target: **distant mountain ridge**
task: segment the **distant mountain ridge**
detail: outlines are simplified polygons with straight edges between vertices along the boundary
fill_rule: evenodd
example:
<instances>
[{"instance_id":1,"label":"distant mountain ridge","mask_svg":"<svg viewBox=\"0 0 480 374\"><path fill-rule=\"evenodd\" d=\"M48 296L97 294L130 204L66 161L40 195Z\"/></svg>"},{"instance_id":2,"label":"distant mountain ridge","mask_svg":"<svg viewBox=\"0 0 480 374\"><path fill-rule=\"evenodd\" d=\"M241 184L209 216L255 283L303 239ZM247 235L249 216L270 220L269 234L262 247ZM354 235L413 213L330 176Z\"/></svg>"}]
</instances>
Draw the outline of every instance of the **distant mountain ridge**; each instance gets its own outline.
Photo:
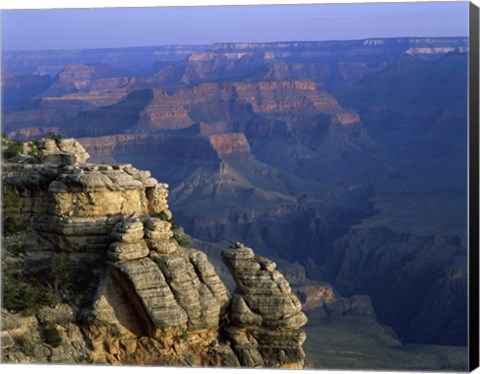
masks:
<instances>
[{"instance_id":1,"label":"distant mountain ridge","mask_svg":"<svg viewBox=\"0 0 480 374\"><path fill-rule=\"evenodd\" d=\"M376 38L360 40L340 41L296 42L246 43L218 43L211 45L176 45L141 47L107 48L92 49L58 50L2 51L2 65L4 71L25 74L44 74L55 75L68 63L108 63L115 67L134 70L139 70L148 66L157 61L168 61L177 62L196 52L208 51L212 53L239 52L246 53L262 50L268 51L278 58L290 58L295 54L299 54L308 59L322 57L328 61L337 60L344 60L347 55L351 61L359 57L355 55L355 49L368 47L373 54L384 60L387 53L392 59L403 53L427 55L431 53L436 54L454 51L468 51L468 37L454 37L420 38ZM312 56L311 49L334 49L328 53L329 58L323 53ZM362 58L369 58L368 54ZM288 49L292 50L285 54Z\"/></svg>"},{"instance_id":2,"label":"distant mountain ridge","mask_svg":"<svg viewBox=\"0 0 480 374\"><path fill-rule=\"evenodd\" d=\"M2 70L24 74L46 74L54 76L63 69L64 66L71 63L107 63L119 68L137 70L144 68L152 64L157 60L178 61L195 51L207 48L208 46L199 45L191 46L174 46L131 47L117 48L44 50L20 51L2 51Z\"/></svg>"}]
</instances>

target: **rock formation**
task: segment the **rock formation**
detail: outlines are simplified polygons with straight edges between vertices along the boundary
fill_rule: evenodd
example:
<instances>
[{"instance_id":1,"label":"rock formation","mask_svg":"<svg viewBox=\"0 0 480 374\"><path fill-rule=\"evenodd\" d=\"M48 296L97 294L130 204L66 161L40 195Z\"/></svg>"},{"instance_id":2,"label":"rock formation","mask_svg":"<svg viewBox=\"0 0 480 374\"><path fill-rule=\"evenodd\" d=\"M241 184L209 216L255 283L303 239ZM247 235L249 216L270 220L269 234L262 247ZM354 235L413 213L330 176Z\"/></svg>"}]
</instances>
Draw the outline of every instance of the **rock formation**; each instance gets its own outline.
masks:
<instances>
[{"instance_id":1,"label":"rock formation","mask_svg":"<svg viewBox=\"0 0 480 374\"><path fill-rule=\"evenodd\" d=\"M4 188L16 190L18 203L5 208L8 214L16 214L24 222L22 248L25 257L19 257L9 250L6 263L17 271L27 271L30 279L60 269L52 265L59 254L64 254L69 264L69 273L65 279L78 279L67 287L54 307L43 304L35 314L40 323L34 323L36 319L17 319L22 328L13 323L17 310L2 309L2 319L8 322L1 338L5 345L3 359L10 362L91 362L95 363L269 367L302 368L304 356L302 346L306 336L300 329L306 322L299 301L273 263L265 258L257 261L252 249L241 246L223 251L225 261L237 283L237 289L232 298L204 252L184 247L167 204L168 186L157 182L148 172L138 170L128 164L114 165L85 163L89 155L76 140L53 138L21 144L21 153L10 158L2 165ZM26 341L37 342L44 349L31 350L25 348ZM48 332L59 337L54 343L45 338ZM65 309L69 317L63 320L56 312ZM51 288L59 289L63 286L54 282ZM50 316L48 320L42 319L44 314Z\"/></svg>"},{"instance_id":2,"label":"rock formation","mask_svg":"<svg viewBox=\"0 0 480 374\"><path fill-rule=\"evenodd\" d=\"M301 347L306 338L305 334L300 328L307 323L307 318L302 312L301 304L282 275L276 269L276 264L268 259L256 256L251 248L246 247L239 242L232 248L227 249L222 252L223 259L233 276L236 283L236 288L233 295L229 315L229 325L226 329L227 336L233 343L233 348L244 365L256 367L272 367L303 368L304 356Z\"/></svg>"},{"instance_id":3,"label":"rock formation","mask_svg":"<svg viewBox=\"0 0 480 374\"><path fill-rule=\"evenodd\" d=\"M249 154L250 152L250 146L247 139L243 133L229 133L225 134L221 134L213 135L209 138L212 145L216 152L220 155L242 154L240 153Z\"/></svg>"},{"instance_id":4,"label":"rock formation","mask_svg":"<svg viewBox=\"0 0 480 374\"><path fill-rule=\"evenodd\" d=\"M312 286L306 286L295 289L295 293L301 302L304 310L308 315L313 314L318 318L324 318L330 316L343 316L347 315L354 316L364 316L376 319L375 312L370 299L367 295L354 295L349 298L339 296L330 285L314 285Z\"/></svg>"}]
</instances>

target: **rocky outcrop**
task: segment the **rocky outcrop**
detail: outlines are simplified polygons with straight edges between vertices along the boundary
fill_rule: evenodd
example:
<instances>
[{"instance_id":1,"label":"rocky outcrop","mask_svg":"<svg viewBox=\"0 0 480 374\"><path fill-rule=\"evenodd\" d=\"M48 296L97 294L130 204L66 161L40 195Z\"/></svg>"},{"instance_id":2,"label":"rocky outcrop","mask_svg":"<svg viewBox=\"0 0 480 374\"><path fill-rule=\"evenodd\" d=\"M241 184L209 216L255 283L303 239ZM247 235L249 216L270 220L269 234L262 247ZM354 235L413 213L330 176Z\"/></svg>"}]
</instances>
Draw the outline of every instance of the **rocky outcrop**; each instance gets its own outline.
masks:
<instances>
[{"instance_id":1,"label":"rocky outcrop","mask_svg":"<svg viewBox=\"0 0 480 374\"><path fill-rule=\"evenodd\" d=\"M328 285L324 285L322 286L305 286L295 290L295 292L304 307L304 310L314 309L326 303L332 303L335 299L335 293L332 287Z\"/></svg>"},{"instance_id":2,"label":"rocky outcrop","mask_svg":"<svg viewBox=\"0 0 480 374\"><path fill-rule=\"evenodd\" d=\"M212 135L210 138L210 142L217 153L221 156L226 155L246 153L246 154L250 153L250 146L247 139L243 133L227 133L229 134Z\"/></svg>"},{"instance_id":3,"label":"rocky outcrop","mask_svg":"<svg viewBox=\"0 0 480 374\"><path fill-rule=\"evenodd\" d=\"M149 172L138 170L129 165L86 164L89 155L76 140L57 138L28 142L21 145L22 151L2 165L4 187L16 190L18 203L7 208L9 214L15 213L29 225L21 248L26 255L19 257L12 253L8 264L15 264L15 271L28 270L30 279L41 279L43 274L61 270L52 260L59 253L69 254L63 259L69 262L67 279L78 279L65 287L64 293L49 298L59 298L58 308L68 308L69 318L65 321L53 318L54 311L42 305L33 318L22 320L22 331L15 326L2 333L2 341L8 345L2 357L9 362L91 362L96 363L225 366L302 367L304 355L301 346L305 337L300 327L307 322L299 303L273 262L263 259L258 263L246 257L243 267L248 263L253 271L250 276L262 281L259 285L238 273L237 255L225 250L225 260L242 290L232 298L205 254L197 250L185 247L167 205L168 186L151 178ZM30 349L25 340L40 341L49 328L56 341L46 339L39 349ZM257 317L253 324L243 314L248 302ZM255 346L244 347L241 342L248 336L255 336ZM16 307L7 303L3 315L10 321L9 307ZM56 279L52 290L61 289ZM55 345L56 352L48 350ZM286 344L277 345L279 339Z\"/></svg>"},{"instance_id":4,"label":"rocky outcrop","mask_svg":"<svg viewBox=\"0 0 480 374\"><path fill-rule=\"evenodd\" d=\"M106 253L110 244L110 232L120 217L135 213L141 216L145 216L151 213L169 212L166 198L168 193L166 185L158 183L148 172L138 170L127 164L113 166L77 163L85 159L88 155L77 141L63 140L60 145L71 143L70 147L79 153L57 152L53 141L38 142L44 163L30 164L9 163L3 166L3 182L18 188L22 203L17 209L20 214L36 228L39 235L49 240L58 248L62 250L78 252L95 252ZM31 143L27 143L25 149L29 148Z\"/></svg>"},{"instance_id":5,"label":"rocky outcrop","mask_svg":"<svg viewBox=\"0 0 480 374\"><path fill-rule=\"evenodd\" d=\"M222 257L235 280L236 288L233 295L228 317L229 325L226 329L227 336L233 341L233 348L239 357L241 364L252 367L263 367L302 368L304 361L304 353L302 349L302 345L305 339L305 334L300 328L307 323L307 318L302 312L301 304L281 274L275 270L277 264L267 259L256 256L252 249L238 243L232 248L227 249L222 252Z\"/></svg>"},{"instance_id":6,"label":"rocky outcrop","mask_svg":"<svg viewBox=\"0 0 480 374\"><path fill-rule=\"evenodd\" d=\"M111 260L116 261L136 260L148 256L149 250L143 238L144 236L144 229L143 224L140 219L130 218L131 219L124 220L116 225L113 230L111 236L115 241L109 246L108 256Z\"/></svg>"},{"instance_id":7,"label":"rocky outcrop","mask_svg":"<svg viewBox=\"0 0 480 374\"><path fill-rule=\"evenodd\" d=\"M334 316L362 316L376 318L374 309L370 299L367 295L354 295L348 298L339 296L330 285L322 285L320 286L307 286L296 288L295 292L302 304L304 312L313 314L318 318L322 318Z\"/></svg>"}]
</instances>

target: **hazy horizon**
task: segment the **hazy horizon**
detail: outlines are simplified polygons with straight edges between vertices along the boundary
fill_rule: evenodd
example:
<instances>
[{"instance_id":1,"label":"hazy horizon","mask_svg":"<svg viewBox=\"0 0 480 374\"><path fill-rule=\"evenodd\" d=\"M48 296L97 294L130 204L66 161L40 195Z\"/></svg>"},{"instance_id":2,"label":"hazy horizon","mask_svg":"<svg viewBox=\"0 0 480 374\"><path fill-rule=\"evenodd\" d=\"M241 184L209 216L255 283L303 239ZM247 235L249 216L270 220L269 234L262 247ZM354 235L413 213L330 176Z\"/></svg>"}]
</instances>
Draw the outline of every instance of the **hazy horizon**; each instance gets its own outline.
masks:
<instances>
[{"instance_id":1,"label":"hazy horizon","mask_svg":"<svg viewBox=\"0 0 480 374\"><path fill-rule=\"evenodd\" d=\"M247 42L237 41L233 42L225 41L219 41L211 43L199 44L168 44L146 45L129 45L114 47L76 48L67 48L45 49L12 49L8 50L2 49L2 52L30 52L37 51L42 52L66 50L92 50L115 49L152 48L182 46L211 46L215 44L230 43L240 44L244 43L255 44L261 44L290 43L317 43L340 42L348 42L373 39L401 39L405 38L412 39L421 39L425 38L438 39L448 38L453 39L464 38L468 38L468 35L458 35L456 36L437 36L433 37L429 36L403 36L381 37L364 38L354 39L340 39L318 40L278 40L266 42Z\"/></svg>"},{"instance_id":2,"label":"hazy horizon","mask_svg":"<svg viewBox=\"0 0 480 374\"><path fill-rule=\"evenodd\" d=\"M443 2L421 3L378 3L274 5L180 7L136 8L61 9L43 10L2 10L2 51L127 48L178 45L209 45L221 42L230 43L251 43L341 41L386 38L468 37L468 2Z\"/></svg>"}]
</instances>

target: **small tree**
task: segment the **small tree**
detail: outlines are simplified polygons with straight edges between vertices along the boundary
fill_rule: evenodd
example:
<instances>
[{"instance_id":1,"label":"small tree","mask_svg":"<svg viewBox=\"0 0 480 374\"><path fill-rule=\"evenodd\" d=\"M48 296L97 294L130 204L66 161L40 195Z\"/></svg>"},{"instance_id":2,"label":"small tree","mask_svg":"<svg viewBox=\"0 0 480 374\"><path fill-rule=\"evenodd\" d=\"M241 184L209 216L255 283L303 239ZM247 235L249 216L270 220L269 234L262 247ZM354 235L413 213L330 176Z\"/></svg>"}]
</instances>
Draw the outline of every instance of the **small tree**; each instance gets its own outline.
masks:
<instances>
[{"instance_id":1,"label":"small tree","mask_svg":"<svg viewBox=\"0 0 480 374\"><path fill-rule=\"evenodd\" d=\"M62 141L62 136L53 132L49 132L43 137L49 139L53 139L55 142L57 146L59 146L61 139Z\"/></svg>"},{"instance_id":2,"label":"small tree","mask_svg":"<svg viewBox=\"0 0 480 374\"><path fill-rule=\"evenodd\" d=\"M55 254L52 258L50 265L49 280L51 291L55 299L49 302L53 304L56 304L66 297L66 294L70 285L70 274L71 266L65 253L58 253L60 254Z\"/></svg>"}]
</instances>

